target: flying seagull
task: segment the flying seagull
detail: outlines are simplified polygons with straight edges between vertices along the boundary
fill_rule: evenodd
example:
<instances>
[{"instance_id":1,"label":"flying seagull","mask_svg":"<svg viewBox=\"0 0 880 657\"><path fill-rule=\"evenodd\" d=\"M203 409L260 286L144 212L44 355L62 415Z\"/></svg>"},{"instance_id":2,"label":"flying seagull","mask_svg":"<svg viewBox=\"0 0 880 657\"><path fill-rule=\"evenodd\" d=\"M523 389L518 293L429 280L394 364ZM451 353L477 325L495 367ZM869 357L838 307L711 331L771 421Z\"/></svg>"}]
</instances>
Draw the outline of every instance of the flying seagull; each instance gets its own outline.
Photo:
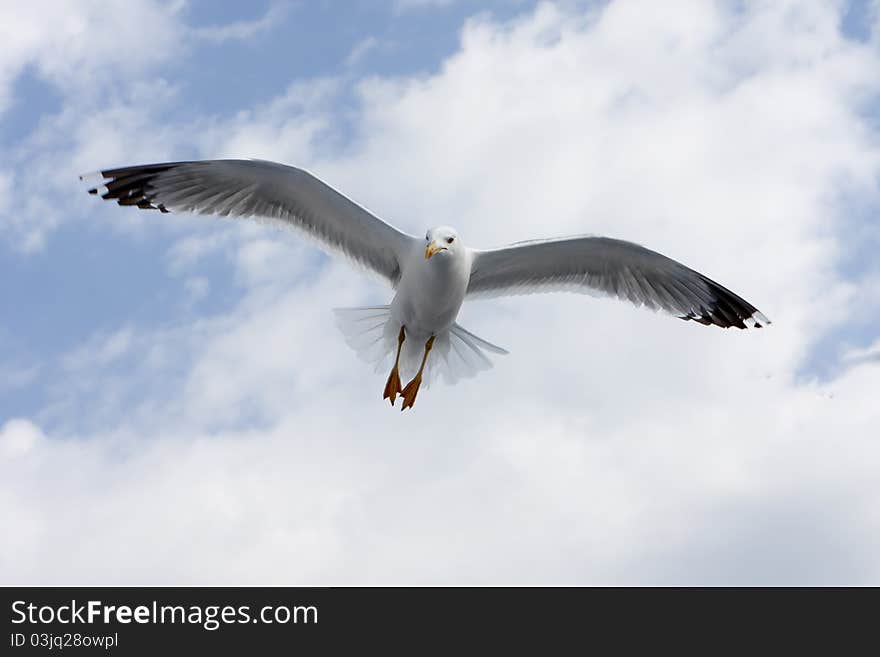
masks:
<instances>
[{"instance_id":1,"label":"flying seagull","mask_svg":"<svg viewBox=\"0 0 880 657\"><path fill-rule=\"evenodd\" d=\"M706 325L742 328L760 328L770 322L753 305L714 281L672 259L634 243L606 237L581 236L520 242L499 248L483 250L466 247L456 230L446 225L430 228L423 239L397 230L302 169L262 160L204 160L141 165L100 171L104 184L88 191L122 205L154 210L269 219L299 229L328 251L340 254L385 279L396 292L389 305L336 310L338 323L351 347L379 367L391 365L383 396L393 405L400 394L403 410L413 406L424 378L426 387L431 373L440 373L448 383L491 366L487 353L506 354L505 350L469 332L455 321L465 298L510 295L564 290L608 295ZM405 387L401 383L401 370L415 372Z\"/></svg>"}]
</instances>

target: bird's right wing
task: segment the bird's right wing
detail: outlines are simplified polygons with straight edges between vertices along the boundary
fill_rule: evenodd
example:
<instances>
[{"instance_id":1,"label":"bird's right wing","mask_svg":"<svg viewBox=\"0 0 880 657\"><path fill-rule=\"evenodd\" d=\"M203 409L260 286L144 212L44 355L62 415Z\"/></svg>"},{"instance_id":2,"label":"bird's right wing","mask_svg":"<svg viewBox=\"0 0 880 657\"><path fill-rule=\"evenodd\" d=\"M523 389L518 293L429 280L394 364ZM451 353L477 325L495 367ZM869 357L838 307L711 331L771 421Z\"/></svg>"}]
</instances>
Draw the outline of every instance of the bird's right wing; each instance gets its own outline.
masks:
<instances>
[{"instance_id":1,"label":"bird's right wing","mask_svg":"<svg viewBox=\"0 0 880 657\"><path fill-rule=\"evenodd\" d=\"M718 283L676 261L634 243L610 238L587 236L522 242L498 249L474 251L471 274L467 291L467 297L512 295L546 291L593 292L612 296L654 309L660 309L684 319L721 327L758 328L770 322L754 306Z\"/></svg>"},{"instance_id":2,"label":"bird's right wing","mask_svg":"<svg viewBox=\"0 0 880 657\"><path fill-rule=\"evenodd\" d=\"M257 160L205 160L144 165L102 170L103 186L89 191L107 200L116 200L119 205L132 205L143 209L271 219L300 230L314 239L327 251L341 253L356 263L376 272L395 287L399 279L402 261L416 239L392 227L304 170L272 162Z\"/></svg>"}]
</instances>

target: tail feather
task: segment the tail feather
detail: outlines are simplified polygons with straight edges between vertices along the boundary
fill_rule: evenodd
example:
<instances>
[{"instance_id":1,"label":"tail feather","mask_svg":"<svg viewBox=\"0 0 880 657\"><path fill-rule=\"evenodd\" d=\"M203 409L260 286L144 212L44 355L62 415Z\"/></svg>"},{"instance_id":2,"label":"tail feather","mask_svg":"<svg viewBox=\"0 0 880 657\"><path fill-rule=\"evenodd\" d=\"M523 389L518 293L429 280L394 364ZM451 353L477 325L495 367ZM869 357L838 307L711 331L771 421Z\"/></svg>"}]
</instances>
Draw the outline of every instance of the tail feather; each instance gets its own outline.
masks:
<instances>
[{"instance_id":1,"label":"tail feather","mask_svg":"<svg viewBox=\"0 0 880 657\"><path fill-rule=\"evenodd\" d=\"M359 357L369 363L374 365L377 371L383 367L385 361L389 359L389 350L390 342L394 341L394 336L389 336L388 333L391 323L390 305L352 308L334 308L337 326L343 334L347 344L354 350Z\"/></svg>"},{"instance_id":2,"label":"tail feather","mask_svg":"<svg viewBox=\"0 0 880 657\"><path fill-rule=\"evenodd\" d=\"M477 336L458 324L456 322L451 329L451 333L466 336L469 338L480 347L494 353L501 355L506 355L510 352L503 348L493 344Z\"/></svg>"},{"instance_id":3,"label":"tail feather","mask_svg":"<svg viewBox=\"0 0 880 657\"><path fill-rule=\"evenodd\" d=\"M508 351L477 336L455 323L448 331L437 335L423 374L423 387L429 387L433 381L442 378L446 384L452 384L464 378L469 378L492 367L492 362L485 352L503 355ZM397 339L400 326L392 317L390 306L371 306L367 307L334 309L338 326L342 332L348 345L364 360L373 365L377 372L390 371L397 349ZM425 341L429 336L409 335L401 352L400 366L401 376L406 380L414 375L421 361Z\"/></svg>"}]
</instances>

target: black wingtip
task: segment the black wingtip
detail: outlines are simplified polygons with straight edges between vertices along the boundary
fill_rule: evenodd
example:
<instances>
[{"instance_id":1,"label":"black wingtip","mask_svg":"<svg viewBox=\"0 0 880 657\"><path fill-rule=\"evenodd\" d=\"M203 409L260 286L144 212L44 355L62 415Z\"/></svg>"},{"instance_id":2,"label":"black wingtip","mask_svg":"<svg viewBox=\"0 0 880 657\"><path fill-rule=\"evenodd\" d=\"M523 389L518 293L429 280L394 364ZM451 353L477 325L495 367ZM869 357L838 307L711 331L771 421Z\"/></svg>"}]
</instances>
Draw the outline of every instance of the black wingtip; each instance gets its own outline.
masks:
<instances>
[{"instance_id":1,"label":"black wingtip","mask_svg":"<svg viewBox=\"0 0 880 657\"><path fill-rule=\"evenodd\" d=\"M699 313L693 311L679 318L688 321L692 320L705 325L713 325L725 328L736 328L740 329L757 328L763 328L771 323L757 308L726 288L708 278L703 276L702 280L712 293L714 299L710 306L701 308Z\"/></svg>"},{"instance_id":2,"label":"black wingtip","mask_svg":"<svg viewBox=\"0 0 880 657\"><path fill-rule=\"evenodd\" d=\"M158 210L164 213L169 213L168 209L161 203L154 203L152 197L153 192L152 185L156 177L182 163L166 163L135 166L99 171L104 180L103 185L87 190L90 195L98 195L101 189L100 197L105 200L115 200L120 206L133 206L141 209ZM80 176L81 181L86 177Z\"/></svg>"}]
</instances>

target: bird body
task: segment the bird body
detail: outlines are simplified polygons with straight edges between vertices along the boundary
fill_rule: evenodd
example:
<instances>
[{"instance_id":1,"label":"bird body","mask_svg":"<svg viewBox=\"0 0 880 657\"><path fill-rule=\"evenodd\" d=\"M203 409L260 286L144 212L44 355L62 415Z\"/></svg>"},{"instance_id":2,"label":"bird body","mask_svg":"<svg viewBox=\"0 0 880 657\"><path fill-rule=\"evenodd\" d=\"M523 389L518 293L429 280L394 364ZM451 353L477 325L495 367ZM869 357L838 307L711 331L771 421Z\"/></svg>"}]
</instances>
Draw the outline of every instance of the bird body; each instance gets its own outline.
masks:
<instances>
[{"instance_id":1,"label":"bird body","mask_svg":"<svg viewBox=\"0 0 880 657\"><path fill-rule=\"evenodd\" d=\"M401 394L403 410L413 405L420 386L438 375L451 383L492 366L488 353L507 354L505 350L469 332L455 322L463 302L469 298L564 290L608 295L708 325L757 329L770 322L754 306L718 283L672 259L634 243L606 237L588 236L535 240L487 250L466 248L456 230L443 225L427 231L424 241L391 226L302 169L260 160L206 160L133 166L100 171L103 184L88 191L110 201L145 209L268 219L301 230L326 250L341 254L385 279L396 292L389 305L336 310L338 323L349 345L379 369L393 363L383 395L393 403ZM400 372L413 377L403 388Z\"/></svg>"},{"instance_id":2,"label":"bird body","mask_svg":"<svg viewBox=\"0 0 880 657\"><path fill-rule=\"evenodd\" d=\"M426 242L446 245L429 257L425 257L426 247L416 243L404 260L400 279L391 307L392 319L419 336L427 336L447 331L454 323L465 298L470 274L470 252L465 248L458 252L457 233L450 227L438 227L427 232ZM453 243L446 243L447 239L452 239Z\"/></svg>"}]
</instances>

